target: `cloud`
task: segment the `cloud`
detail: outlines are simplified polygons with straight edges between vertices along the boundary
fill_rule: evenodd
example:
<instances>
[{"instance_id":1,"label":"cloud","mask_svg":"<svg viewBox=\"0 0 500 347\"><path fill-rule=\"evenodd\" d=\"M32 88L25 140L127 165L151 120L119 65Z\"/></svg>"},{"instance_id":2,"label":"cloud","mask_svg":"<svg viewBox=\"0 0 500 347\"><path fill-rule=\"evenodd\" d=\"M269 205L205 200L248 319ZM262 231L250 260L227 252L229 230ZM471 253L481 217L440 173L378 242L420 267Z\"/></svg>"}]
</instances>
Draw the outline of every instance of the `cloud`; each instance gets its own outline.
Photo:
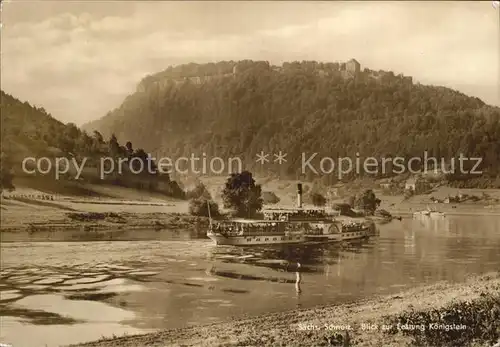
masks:
<instances>
[{"instance_id":1,"label":"cloud","mask_svg":"<svg viewBox=\"0 0 500 347\"><path fill-rule=\"evenodd\" d=\"M446 3L359 3L355 2L307 3L188 2L118 3L111 2L77 3L42 2L4 4L2 40L2 88L16 96L46 108L57 118L79 124L98 118L119 105L126 95L132 92L141 78L175 64L236 59L262 59L277 63L296 60L342 61L355 57L366 67L405 73L424 83L440 84L460 89L500 106L498 87L499 44L498 15L487 3L450 2Z\"/></svg>"}]
</instances>

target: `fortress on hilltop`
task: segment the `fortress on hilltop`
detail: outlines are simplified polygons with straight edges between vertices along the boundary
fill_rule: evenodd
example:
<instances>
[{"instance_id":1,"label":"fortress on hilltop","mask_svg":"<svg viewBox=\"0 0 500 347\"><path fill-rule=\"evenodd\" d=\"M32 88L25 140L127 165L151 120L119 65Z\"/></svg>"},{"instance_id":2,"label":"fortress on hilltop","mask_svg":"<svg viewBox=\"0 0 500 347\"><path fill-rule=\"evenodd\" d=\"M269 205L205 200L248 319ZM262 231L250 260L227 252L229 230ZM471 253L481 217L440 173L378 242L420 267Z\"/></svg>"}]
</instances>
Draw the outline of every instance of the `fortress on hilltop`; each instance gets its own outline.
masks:
<instances>
[{"instance_id":1,"label":"fortress on hilltop","mask_svg":"<svg viewBox=\"0 0 500 347\"><path fill-rule=\"evenodd\" d=\"M181 85L187 83L199 85L216 80L221 80L235 77L250 69L257 69L274 73L284 73L296 70L302 70L312 72L317 76L325 78L336 77L344 79L374 80L380 82L395 80L400 80L405 84L411 86L413 82L412 76L404 76L403 74L395 75L394 73L381 70L377 71L371 70L366 68L362 71L361 64L355 59L351 59L346 62L324 63L319 63L314 61L290 62L286 62L279 66L271 65L266 61L246 61L232 62L232 70L219 71L212 73L184 76L170 76L166 73L160 73L158 77L152 77L150 76L139 83L136 91L144 91L148 88L152 87L159 88L160 90L172 85Z\"/></svg>"}]
</instances>

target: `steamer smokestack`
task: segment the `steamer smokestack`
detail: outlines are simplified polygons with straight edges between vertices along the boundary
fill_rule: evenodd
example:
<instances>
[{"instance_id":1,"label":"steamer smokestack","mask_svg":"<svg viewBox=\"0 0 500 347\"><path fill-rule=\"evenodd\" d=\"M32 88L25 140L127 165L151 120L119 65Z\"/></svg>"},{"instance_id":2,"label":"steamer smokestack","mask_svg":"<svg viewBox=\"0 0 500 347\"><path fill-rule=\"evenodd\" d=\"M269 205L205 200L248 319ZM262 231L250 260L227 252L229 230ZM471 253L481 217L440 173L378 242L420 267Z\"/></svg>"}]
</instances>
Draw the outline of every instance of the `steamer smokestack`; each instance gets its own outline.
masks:
<instances>
[{"instance_id":1,"label":"steamer smokestack","mask_svg":"<svg viewBox=\"0 0 500 347\"><path fill-rule=\"evenodd\" d=\"M299 183L297 185L297 206L298 208L302 208L302 185L303 184Z\"/></svg>"}]
</instances>

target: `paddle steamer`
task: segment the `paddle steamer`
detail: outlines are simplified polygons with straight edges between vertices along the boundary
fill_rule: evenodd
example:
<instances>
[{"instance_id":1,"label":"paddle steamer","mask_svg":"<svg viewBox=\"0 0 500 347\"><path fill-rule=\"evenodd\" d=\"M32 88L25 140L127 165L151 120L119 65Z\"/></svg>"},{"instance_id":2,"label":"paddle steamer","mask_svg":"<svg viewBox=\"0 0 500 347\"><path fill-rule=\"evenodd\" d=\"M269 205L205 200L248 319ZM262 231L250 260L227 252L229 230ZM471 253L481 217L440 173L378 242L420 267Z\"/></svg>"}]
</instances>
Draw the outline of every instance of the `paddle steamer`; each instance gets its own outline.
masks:
<instances>
[{"instance_id":1,"label":"paddle steamer","mask_svg":"<svg viewBox=\"0 0 500 347\"><path fill-rule=\"evenodd\" d=\"M275 220L261 220L239 219L233 219L231 220L223 221L212 224L207 235L210 238L218 245L251 245L274 244L284 244L301 243L305 241L304 233L300 225L295 223L289 223L285 221Z\"/></svg>"},{"instance_id":2,"label":"paddle steamer","mask_svg":"<svg viewBox=\"0 0 500 347\"><path fill-rule=\"evenodd\" d=\"M242 246L251 245L276 244L292 244L310 242L338 242L364 238L368 236L369 227L362 223L339 221L335 218L339 214L334 212L328 213L322 209L302 209L302 186L298 183L297 204L297 209L269 209L264 211L264 220L240 219L225 220L214 223L210 222L210 226L207 235L218 245L238 245Z\"/></svg>"}]
</instances>

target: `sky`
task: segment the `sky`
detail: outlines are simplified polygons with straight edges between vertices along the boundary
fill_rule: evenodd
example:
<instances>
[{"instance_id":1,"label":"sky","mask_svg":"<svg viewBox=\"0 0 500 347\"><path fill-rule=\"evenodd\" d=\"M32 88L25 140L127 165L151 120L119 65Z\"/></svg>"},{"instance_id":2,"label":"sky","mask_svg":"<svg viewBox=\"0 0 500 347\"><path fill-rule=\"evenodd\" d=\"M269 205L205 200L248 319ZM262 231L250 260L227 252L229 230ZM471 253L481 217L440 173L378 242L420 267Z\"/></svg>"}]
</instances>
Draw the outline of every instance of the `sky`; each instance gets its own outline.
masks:
<instances>
[{"instance_id":1,"label":"sky","mask_svg":"<svg viewBox=\"0 0 500 347\"><path fill-rule=\"evenodd\" d=\"M312 60L327 62L346 61L355 57L363 68L388 70L411 76L420 83L446 86L480 98L487 103L500 106L500 9L493 6L492 2L464 2L460 1L426 2L353 2L245 2L91 1L5 0L2 9L1 50L1 89L19 99L43 107L57 119L79 125L103 116L109 111L119 106L126 96L134 92L139 82L145 75L165 70L168 66L192 62L201 63L242 59L265 60L278 65L285 61Z\"/></svg>"}]
</instances>

